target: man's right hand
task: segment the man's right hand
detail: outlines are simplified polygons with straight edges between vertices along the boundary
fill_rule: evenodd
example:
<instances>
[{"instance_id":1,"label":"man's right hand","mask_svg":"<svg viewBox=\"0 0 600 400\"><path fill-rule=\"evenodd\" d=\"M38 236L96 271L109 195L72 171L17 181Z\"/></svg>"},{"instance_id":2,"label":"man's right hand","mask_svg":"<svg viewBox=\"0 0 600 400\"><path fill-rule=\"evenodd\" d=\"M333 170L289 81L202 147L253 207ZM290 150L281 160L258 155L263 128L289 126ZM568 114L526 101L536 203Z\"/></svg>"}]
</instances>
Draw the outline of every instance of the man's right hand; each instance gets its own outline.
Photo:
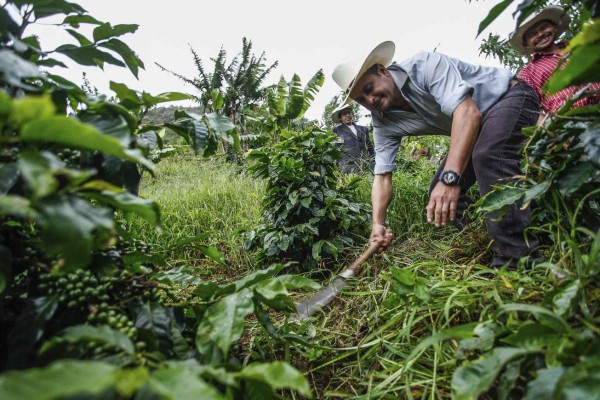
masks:
<instances>
[{"instance_id":1,"label":"man's right hand","mask_svg":"<svg viewBox=\"0 0 600 400\"><path fill-rule=\"evenodd\" d=\"M378 253L384 252L392 241L394 236L393 232L389 229L387 229L384 225L378 224L374 224L372 227L372 233L371 231L370 241L375 241L381 243L378 249Z\"/></svg>"}]
</instances>

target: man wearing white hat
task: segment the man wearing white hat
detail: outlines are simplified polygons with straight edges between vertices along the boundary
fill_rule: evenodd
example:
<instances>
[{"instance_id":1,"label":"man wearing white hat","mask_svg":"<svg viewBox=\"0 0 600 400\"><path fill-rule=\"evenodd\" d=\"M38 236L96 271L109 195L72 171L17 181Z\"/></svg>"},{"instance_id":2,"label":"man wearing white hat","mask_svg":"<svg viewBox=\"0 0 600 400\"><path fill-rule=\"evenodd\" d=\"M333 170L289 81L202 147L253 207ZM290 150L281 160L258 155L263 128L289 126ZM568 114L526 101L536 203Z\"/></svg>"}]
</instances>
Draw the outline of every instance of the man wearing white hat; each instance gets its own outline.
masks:
<instances>
[{"instance_id":1,"label":"man wearing white hat","mask_svg":"<svg viewBox=\"0 0 600 400\"><path fill-rule=\"evenodd\" d=\"M571 18L566 14L563 8L556 6L549 6L530 16L510 35L510 44L523 55L531 55L531 61L518 73L518 77L527 82L536 92L540 101L540 109L546 113L558 110L563 104L580 90L583 86L572 86L552 95L545 94L542 89L544 85L549 79L563 57L567 43L558 39L567 29ZM600 93L582 99L573 104L574 108L598 103L600 99ZM588 91L599 91L600 83L589 86Z\"/></svg>"},{"instance_id":2,"label":"man wearing white hat","mask_svg":"<svg viewBox=\"0 0 600 400\"><path fill-rule=\"evenodd\" d=\"M386 249L394 235L385 225L386 214L392 195L392 173L396 168L395 159L402 137L408 135L450 135L450 145L447 155L434 177L430 189L430 199L426 209L427 220L439 227L460 218L470 201L464 194L477 181L481 195L488 193L494 185L515 181L521 173L519 151L525 139L521 132L522 127L535 125L539 111L538 99L532 88L521 80L514 79L510 70L473 65L438 53L422 52L397 64L391 64L395 50L394 42L387 41L378 45L367 56L340 64L333 70L332 77L347 95L342 105L354 100L372 112L376 161L372 194L373 215L371 240L381 242L381 248ZM514 267L520 257L527 256L538 245L534 237L526 238L525 232L529 222L530 210L516 204L508 209L502 219L497 221L498 213L486 215L486 223L494 254L491 266L496 268L506 265Z\"/></svg>"},{"instance_id":3,"label":"man wearing white hat","mask_svg":"<svg viewBox=\"0 0 600 400\"><path fill-rule=\"evenodd\" d=\"M333 128L333 132L337 134L342 141L343 156L339 163L340 170L344 173L357 173L369 169L374 155L374 150L369 135L369 131L367 127L353 123L353 110L349 103L335 109L332 113L332 120L341 124Z\"/></svg>"}]
</instances>

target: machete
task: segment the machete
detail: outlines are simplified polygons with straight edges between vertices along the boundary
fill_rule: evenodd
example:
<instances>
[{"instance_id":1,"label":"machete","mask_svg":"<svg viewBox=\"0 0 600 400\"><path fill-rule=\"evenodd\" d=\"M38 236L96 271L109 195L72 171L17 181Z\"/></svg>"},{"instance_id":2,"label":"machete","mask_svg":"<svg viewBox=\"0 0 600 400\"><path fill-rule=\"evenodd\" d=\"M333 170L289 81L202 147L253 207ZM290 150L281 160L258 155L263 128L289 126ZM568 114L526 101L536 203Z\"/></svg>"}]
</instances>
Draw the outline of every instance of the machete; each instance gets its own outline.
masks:
<instances>
[{"instance_id":1,"label":"machete","mask_svg":"<svg viewBox=\"0 0 600 400\"><path fill-rule=\"evenodd\" d=\"M296 314L289 317L293 321L298 321L303 320L313 315L316 311L329 303L340 292L349 284L348 280L358 274L362 263L366 261L376 252L379 247L379 242L371 242L369 248L363 253L349 266L341 273L334 280L331 284L324 289L313 296L301 302L296 304Z\"/></svg>"}]
</instances>

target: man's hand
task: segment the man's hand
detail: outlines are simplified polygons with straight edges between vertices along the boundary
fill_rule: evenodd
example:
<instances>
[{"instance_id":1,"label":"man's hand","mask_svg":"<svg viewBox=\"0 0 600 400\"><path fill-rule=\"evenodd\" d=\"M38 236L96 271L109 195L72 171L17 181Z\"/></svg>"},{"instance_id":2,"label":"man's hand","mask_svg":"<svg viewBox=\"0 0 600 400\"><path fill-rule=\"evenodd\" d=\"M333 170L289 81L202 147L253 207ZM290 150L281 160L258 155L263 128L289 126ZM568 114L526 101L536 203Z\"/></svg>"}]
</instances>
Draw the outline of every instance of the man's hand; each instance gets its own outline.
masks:
<instances>
[{"instance_id":1,"label":"man's hand","mask_svg":"<svg viewBox=\"0 0 600 400\"><path fill-rule=\"evenodd\" d=\"M393 239L394 236L391 230L386 228L384 225L378 224L374 224L372 228L371 236L370 237L370 241L376 241L380 243L380 245L377 251L379 253L385 251Z\"/></svg>"},{"instance_id":2,"label":"man's hand","mask_svg":"<svg viewBox=\"0 0 600 400\"><path fill-rule=\"evenodd\" d=\"M460 194L461 186L449 186L439 181L431 193L429 203L426 208L427 214L427 221L434 224L438 227L446 224L448 220L453 221L456 217L456 213L458 201Z\"/></svg>"}]
</instances>

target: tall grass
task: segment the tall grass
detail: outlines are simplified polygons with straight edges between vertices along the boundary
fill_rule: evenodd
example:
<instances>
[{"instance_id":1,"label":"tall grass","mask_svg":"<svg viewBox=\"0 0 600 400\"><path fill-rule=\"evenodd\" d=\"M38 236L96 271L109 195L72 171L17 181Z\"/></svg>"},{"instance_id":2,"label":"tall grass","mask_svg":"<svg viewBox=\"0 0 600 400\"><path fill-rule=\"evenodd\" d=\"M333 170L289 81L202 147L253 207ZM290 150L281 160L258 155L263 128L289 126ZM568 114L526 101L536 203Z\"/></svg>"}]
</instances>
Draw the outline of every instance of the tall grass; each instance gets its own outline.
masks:
<instances>
[{"instance_id":1,"label":"tall grass","mask_svg":"<svg viewBox=\"0 0 600 400\"><path fill-rule=\"evenodd\" d=\"M263 181L254 179L240 167L227 162L221 157L206 159L186 153L181 153L175 157L168 158L158 163L155 178L145 174L140 189L140 196L154 199L160 206L162 225L160 230L152 230L142 219L134 218L129 221L129 229L138 232L140 238L158 250L163 251L168 261L175 264L210 265L199 251L194 251L193 247L173 249L174 245L182 238L204 235L203 244L213 246L224 254L230 265L241 272L247 270L250 257L243 251L240 231L253 228L260 222L260 200L264 191Z\"/></svg>"},{"instance_id":2,"label":"tall grass","mask_svg":"<svg viewBox=\"0 0 600 400\"><path fill-rule=\"evenodd\" d=\"M485 320L501 303L527 299L539 299L546 285L547 276L489 270L485 265L489 259L487 235L480 219L460 233L453 227L436 228L426 223L425 216L429 183L437 165L429 160L405 155L393 177L394 196L388 211L388 226L396 233L396 239L388 251L372 260L355 283L314 318L301 325L287 324L281 315L278 336L295 340L275 340L254 322L238 346L238 356L242 361L287 359L310 378L317 399L359 398L364 399L392 399L401 398L444 399L450 397L450 379L460 360L457 355L457 338L439 334L460 325ZM166 251L169 263L195 265L206 280L236 280L251 269L251 255L243 253L239 230L250 229L260 222L260 202L265 186L238 167L217 158L206 160L187 155L163 161L158 165L157 178L144 177L140 194L155 199L161 207L163 226L161 232L152 231L140 220L130 220L129 228L139 233L143 240ZM168 251L181 237L206 234L205 243L215 246L231 260L229 269L206 262L195 250ZM361 183L358 196L369 203L372 176L365 176ZM364 245L345 250L339 265L356 257L366 246L366 237ZM294 293L294 297L299 300L307 294Z\"/></svg>"}]
</instances>

